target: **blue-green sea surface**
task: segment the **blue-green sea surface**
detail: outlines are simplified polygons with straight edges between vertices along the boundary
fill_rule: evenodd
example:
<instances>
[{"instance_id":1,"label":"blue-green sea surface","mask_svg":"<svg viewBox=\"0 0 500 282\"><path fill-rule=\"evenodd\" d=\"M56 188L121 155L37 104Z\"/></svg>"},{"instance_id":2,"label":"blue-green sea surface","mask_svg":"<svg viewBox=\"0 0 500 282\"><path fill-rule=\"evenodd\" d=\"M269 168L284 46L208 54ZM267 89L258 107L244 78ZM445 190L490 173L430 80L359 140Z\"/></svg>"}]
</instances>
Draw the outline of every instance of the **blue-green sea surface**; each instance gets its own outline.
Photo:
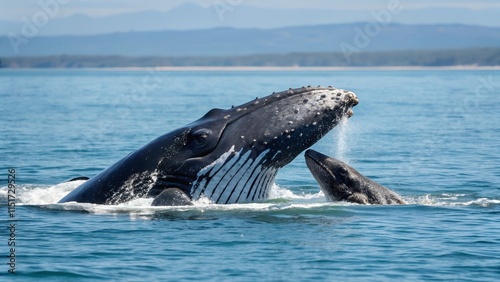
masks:
<instances>
[{"instance_id":1,"label":"blue-green sea surface","mask_svg":"<svg viewBox=\"0 0 500 282\"><path fill-rule=\"evenodd\" d=\"M0 280L5 281L108 281L395 281L498 281L500 274L500 71L432 70L400 71L217 71L172 72L152 70L0 70L0 204ZM353 117L336 128L312 148L342 159L367 176L399 193L410 204L400 206L360 205L342 202L326 202L301 155L279 172L270 200L261 203L216 205L201 201L190 207L150 207L151 200L140 199L116 206L71 203L57 204L58 200L82 182L62 183L76 176L93 176L132 151L163 134L198 119L212 108L225 108L292 87L317 84L351 90L357 94L360 102ZM15 210L8 207L8 174L16 174Z\"/></svg>"}]
</instances>

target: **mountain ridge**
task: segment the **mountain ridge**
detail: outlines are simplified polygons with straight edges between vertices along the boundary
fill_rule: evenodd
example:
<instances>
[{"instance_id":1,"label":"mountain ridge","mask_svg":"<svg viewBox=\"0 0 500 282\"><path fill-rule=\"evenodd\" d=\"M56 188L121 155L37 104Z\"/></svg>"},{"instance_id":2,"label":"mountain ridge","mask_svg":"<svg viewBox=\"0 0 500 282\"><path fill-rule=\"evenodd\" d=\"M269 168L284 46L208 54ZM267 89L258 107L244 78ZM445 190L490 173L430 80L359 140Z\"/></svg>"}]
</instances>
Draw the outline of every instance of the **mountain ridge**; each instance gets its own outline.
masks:
<instances>
[{"instance_id":1,"label":"mountain ridge","mask_svg":"<svg viewBox=\"0 0 500 282\"><path fill-rule=\"evenodd\" d=\"M210 29L181 31L177 30L116 33L99 35L35 37L15 45L10 37L0 37L0 56L8 57L23 56L88 55L154 56L223 56L273 53L280 54L298 52L334 52L355 53L371 51L426 50L495 47L500 47L500 28L455 24L427 25L408 25L396 23L380 26L378 34L366 29L370 23L357 22L349 24L303 26L269 29L220 27Z\"/></svg>"}]
</instances>

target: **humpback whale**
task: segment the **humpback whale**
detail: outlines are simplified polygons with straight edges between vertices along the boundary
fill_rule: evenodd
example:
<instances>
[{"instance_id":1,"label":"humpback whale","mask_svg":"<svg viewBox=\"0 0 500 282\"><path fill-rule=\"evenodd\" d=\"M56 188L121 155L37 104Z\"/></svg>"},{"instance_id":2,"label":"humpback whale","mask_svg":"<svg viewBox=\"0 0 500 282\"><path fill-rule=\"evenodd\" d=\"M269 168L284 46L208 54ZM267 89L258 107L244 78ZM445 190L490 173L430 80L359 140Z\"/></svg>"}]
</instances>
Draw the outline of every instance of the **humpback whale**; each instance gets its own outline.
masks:
<instances>
[{"instance_id":1,"label":"humpback whale","mask_svg":"<svg viewBox=\"0 0 500 282\"><path fill-rule=\"evenodd\" d=\"M161 136L128 155L82 184L61 199L58 203L75 202L102 204L118 204L138 198L154 198L152 205L186 205L203 197L208 198L212 203L225 204L260 201L267 198L278 170L289 163L303 151L311 146L332 129L343 117L352 115L352 107L358 104L358 99L352 92L331 87L313 87L309 86L280 92L228 109L213 109L196 121Z\"/></svg>"},{"instance_id":2,"label":"humpback whale","mask_svg":"<svg viewBox=\"0 0 500 282\"><path fill-rule=\"evenodd\" d=\"M406 202L397 194L391 190L366 177L353 168L341 161L330 157L310 149L305 152L306 164L314 177L317 181L327 200L332 201L344 201L362 204L406 204Z\"/></svg>"}]
</instances>

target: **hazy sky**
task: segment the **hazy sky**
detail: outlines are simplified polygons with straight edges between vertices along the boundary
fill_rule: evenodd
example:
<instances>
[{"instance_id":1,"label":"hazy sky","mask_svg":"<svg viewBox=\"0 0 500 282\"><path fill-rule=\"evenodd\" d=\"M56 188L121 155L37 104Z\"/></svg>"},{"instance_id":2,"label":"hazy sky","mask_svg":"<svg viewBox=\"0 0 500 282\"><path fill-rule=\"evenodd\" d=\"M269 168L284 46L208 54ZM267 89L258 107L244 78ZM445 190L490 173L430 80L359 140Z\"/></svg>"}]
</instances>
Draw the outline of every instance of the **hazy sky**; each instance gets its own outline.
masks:
<instances>
[{"instance_id":1,"label":"hazy sky","mask_svg":"<svg viewBox=\"0 0 500 282\"><path fill-rule=\"evenodd\" d=\"M271 1L267 0L170 0L167 1L163 0L93 0L0 0L0 20L19 20L21 17L33 15L36 11L40 10L39 2L48 3L56 1L60 3L65 3L60 5L61 9L57 14L58 17L63 17L78 13L94 16L101 16L120 13L150 10L166 11L176 6L186 3L196 3L203 6L208 6L218 3L228 3L234 5L240 5L279 8L301 8L318 9L341 10L365 10L380 9L386 6L391 1L399 1L407 9L414 9L430 7L460 7L474 9L479 9L500 8L500 0L358 0L354 1L336 0L275 0Z\"/></svg>"}]
</instances>

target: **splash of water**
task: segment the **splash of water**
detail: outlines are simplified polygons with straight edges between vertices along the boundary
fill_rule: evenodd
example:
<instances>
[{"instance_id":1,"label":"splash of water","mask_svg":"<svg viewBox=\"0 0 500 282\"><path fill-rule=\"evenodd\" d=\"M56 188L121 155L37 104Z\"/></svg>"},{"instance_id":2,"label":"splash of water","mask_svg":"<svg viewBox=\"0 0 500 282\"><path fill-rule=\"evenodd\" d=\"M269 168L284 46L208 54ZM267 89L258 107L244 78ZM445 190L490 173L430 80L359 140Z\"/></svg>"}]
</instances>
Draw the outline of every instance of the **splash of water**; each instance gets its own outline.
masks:
<instances>
[{"instance_id":1,"label":"splash of water","mask_svg":"<svg viewBox=\"0 0 500 282\"><path fill-rule=\"evenodd\" d=\"M19 193L18 204L23 205L34 205L56 210L68 210L85 211L96 214L111 214L122 213L134 215L148 215L153 214L158 211L181 211L192 210L197 211L228 210L259 210L263 211L274 210L283 210L296 208L311 209L327 206L355 206L359 204L344 202L330 202L326 201L322 193L297 194L287 188L274 185L271 190L269 201L254 203L247 203L226 205L214 204L207 199L202 199L195 201L193 206L189 206L177 207L179 206L165 207L151 206L152 198L145 198L135 199L128 202L117 205L100 205L74 202L58 204L57 201L79 185L85 181L75 181L58 184L54 186L38 185L31 185L19 188ZM425 195L421 196L405 197L405 200L411 205L442 206L465 206L488 207L500 205L500 200L496 199L479 198L466 194L440 194L436 195ZM7 187L0 187L0 199L4 201L7 197Z\"/></svg>"},{"instance_id":2,"label":"splash of water","mask_svg":"<svg viewBox=\"0 0 500 282\"><path fill-rule=\"evenodd\" d=\"M336 132L336 137L335 135L336 142L336 146L335 151L331 154L336 158L341 160L344 162L349 164L350 162L347 156L350 150L349 141L350 133L350 128L347 123L349 119L347 117L343 117L338 126L337 125L338 130Z\"/></svg>"},{"instance_id":3,"label":"splash of water","mask_svg":"<svg viewBox=\"0 0 500 282\"><path fill-rule=\"evenodd\" d=\"M500 200L496 199L492 199L481 197L478 198L472 195L468 194L454 194L444 193L442 194L433 195L427 194L422 196L410 197L405 198L409 204L417 205L434 206L468 206L487 207L496 206L500 204Z\"/></svg>"}]
</instances>

